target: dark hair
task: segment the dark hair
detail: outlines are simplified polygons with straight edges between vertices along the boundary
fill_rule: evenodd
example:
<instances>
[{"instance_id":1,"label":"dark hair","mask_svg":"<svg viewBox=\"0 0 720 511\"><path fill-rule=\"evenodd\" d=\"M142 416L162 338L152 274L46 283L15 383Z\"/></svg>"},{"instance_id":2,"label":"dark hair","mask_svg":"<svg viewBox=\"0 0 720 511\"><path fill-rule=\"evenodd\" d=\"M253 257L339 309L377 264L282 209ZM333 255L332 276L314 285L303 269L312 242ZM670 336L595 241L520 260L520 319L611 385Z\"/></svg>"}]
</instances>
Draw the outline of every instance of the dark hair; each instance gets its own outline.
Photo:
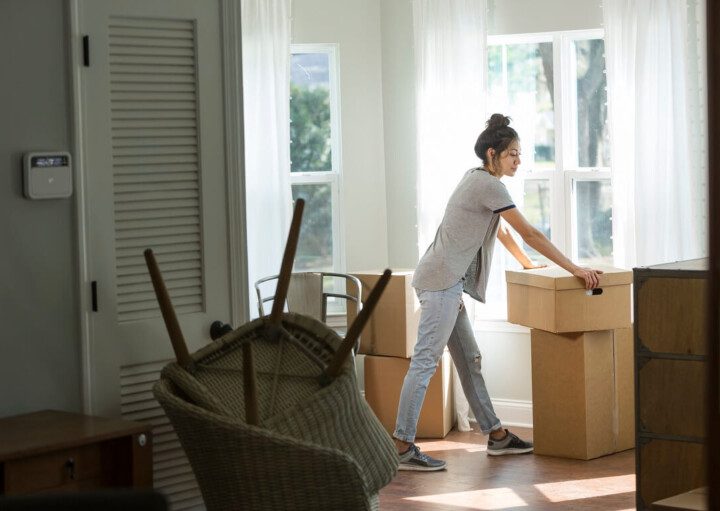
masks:
<instances>
[{"instance_id":1,"label":"dark hair","mask_svg":"<svg viewBox=\"0 0 720 511\"><path fill-rule=\"evenodd\" d=\"M487 121L485 130L481 132L476 142L474 149L477 156L482 160L485 167L489 165L486 153L489 148L494 149L493 163L497 163L500 157L500 153L506 149L514 141L519 140L519 136L515 130L509 126L511 118L499 113L494 113Z\"/></svg>"}]
</instances>

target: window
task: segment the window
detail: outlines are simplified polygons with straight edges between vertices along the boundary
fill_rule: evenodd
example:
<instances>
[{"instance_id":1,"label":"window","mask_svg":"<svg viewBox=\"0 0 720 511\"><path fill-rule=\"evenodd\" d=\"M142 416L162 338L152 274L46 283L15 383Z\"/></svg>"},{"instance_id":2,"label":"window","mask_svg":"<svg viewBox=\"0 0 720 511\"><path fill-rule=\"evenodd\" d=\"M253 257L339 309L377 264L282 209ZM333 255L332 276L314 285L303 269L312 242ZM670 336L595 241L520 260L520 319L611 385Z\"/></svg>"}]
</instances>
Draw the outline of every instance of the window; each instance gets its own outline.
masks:
<instances>
[{"instance_id":1,"label":"window","mask_svg":"<svg viewBox=\"0 0 720 511\"><path fill-rule=\"evenodd\" d=\"M339 190L341 185L339 115L339 93L337 79L337 63L336 46L327 44L314 45L291 45L290 98L290 140L291 172L290 179L293 202L300 197L306 201L293 271L330 271L341 272L344 268L343 245L341 237L341 213L339 203ZM344 293L344 280L327 276L323 285L326 292ZM328 314L345 314L345 301L330 297L327 304Z\"/></svg>"},{"instance_id":2,"label":"window","mask_svg":"<svg viewBox=\"0 0 720 511\"><path fill-rule=\"evenodd\" d=\"M338 94L336 64L336 50L334 45L291 45L290 97L291 181L293 201L301 197L306 201L295 263L294 271L340 271L342 267L339 203L340 169L340 158L338 122Z\"/></svg>"},{"instance_id":3,"label":"window","mask_svg":"<svg viewBox=\"0 0 720 511\"><path fill-rule=\"evenodd\" d=\"M503 180L529 222L542 231L561 251L582 265L612 264L611 193L604 42L600 31L574 31L568 32L490 37L488 41L488 113L499 112L509 115L521 139L522 163L515 177ZM518 269L519 265L498 242L488 289L488 305L478 309L478 318L489 320L506 319L505 269ZM523 246L531 258L540 263L553 264L529 247Z\"/></svg>"}]
</instances>

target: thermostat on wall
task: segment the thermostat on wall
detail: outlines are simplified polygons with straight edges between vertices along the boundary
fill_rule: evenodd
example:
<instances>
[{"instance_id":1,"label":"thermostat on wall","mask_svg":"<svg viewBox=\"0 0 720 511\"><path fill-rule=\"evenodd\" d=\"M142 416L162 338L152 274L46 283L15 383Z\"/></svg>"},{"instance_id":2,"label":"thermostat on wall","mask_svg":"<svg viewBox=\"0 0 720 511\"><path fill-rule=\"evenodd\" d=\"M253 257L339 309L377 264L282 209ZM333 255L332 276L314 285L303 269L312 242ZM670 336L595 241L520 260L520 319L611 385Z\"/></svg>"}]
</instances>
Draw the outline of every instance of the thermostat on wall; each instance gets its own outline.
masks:
<instances>
[{"instance_id":1,"label":"thermostat on wall","mask_svg":"<svg viewBox=\"0 0 720 511\"><path fill-rule=\"evenodd\" d=\"M72 177L71 158L69 152L40 152L26 153L24 157L24 193L27 198L36 199L66 198L72 196Z\"/></svg>"}]
</instances>

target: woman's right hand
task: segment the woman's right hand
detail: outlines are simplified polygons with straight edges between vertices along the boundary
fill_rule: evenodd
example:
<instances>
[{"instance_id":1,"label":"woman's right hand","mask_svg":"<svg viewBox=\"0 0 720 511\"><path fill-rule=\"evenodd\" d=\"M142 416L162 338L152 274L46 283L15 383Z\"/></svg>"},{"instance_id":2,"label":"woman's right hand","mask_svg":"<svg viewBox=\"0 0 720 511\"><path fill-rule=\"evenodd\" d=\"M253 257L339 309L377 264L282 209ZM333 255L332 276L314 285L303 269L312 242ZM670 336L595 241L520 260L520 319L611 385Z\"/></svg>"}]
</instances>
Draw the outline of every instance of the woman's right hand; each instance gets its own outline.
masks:
<instances>
[{"instance_id":1,"label":"woman's right hand","mask_svg":"<svg viewBox=\"0 0 720 511\"><path fill-rule=\"evenodd\" d=\"M599 275L603 273L603 271L589 268L576 267L573 272L573 275L582 279L585 281L586 289L592 289L596 288L599 284Z\"/></svg>"}]
</instances>

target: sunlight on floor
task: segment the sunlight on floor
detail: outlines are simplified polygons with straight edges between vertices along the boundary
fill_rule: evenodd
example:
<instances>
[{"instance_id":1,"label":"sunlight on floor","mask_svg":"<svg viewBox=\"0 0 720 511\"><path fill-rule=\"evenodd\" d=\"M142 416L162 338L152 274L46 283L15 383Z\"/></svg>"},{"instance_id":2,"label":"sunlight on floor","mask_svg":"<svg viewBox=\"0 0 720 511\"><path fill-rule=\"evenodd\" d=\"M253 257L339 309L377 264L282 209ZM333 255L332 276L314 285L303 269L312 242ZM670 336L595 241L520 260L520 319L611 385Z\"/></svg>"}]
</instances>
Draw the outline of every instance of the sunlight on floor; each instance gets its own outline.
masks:
<instances>
[{"instance_id":1,"label":"sunlight on floor","mask_svg":"<svg viewBox=\"0 0 720 511\"><path fill-rule=\"evenodd\" d=\"M515 507L527 506L527 503L521 498L510 488L496 488L481 490L457 492L433 495L414 497L408 497L402 500L404 500L454 506L459 506L465 509L488 510L498 510Z\"/></svg>"},{"instance_id":2,"label":"sunlight on floor","mask_svg":"<svg viewBox=\"0 0 720 511\"><path fill-rule=\"evenodd\" d=\"M559 502L605 496L635 491L635 474L629 474L627 475L587 479L570 480L559 482L537 484L533 486L544 495L550 502Z\"/></svg>"},{"instance_id":3,"label":"sunlight on floor","mask_svg":"<svg viewBox=\"0 0 720 511\"><path fill-rule=\"evenodd\" d=\"M440 451L457 450L462 449L468 452L485 452L487 446L483 444L469 443L441 440L429 440L427 441L417 441L416 444L422 451Z\"/></svg>"}]
</instances>

